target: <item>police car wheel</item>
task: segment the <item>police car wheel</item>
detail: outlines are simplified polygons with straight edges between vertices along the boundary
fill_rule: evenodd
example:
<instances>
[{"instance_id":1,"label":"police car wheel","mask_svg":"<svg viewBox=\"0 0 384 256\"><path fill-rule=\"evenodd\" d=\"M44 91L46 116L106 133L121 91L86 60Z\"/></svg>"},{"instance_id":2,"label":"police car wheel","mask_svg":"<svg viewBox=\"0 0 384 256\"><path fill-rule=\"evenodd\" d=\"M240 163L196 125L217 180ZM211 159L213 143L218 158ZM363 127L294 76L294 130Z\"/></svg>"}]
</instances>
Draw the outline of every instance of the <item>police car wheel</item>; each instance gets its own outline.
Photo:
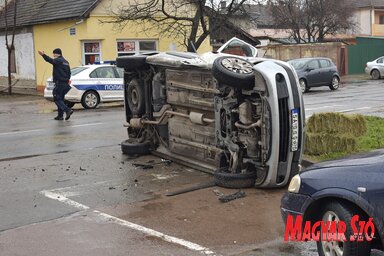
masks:
<instances>
[{"instance_id":1,"label":"police car wheel","mask_svg":"<svg viewBox=\"0 0 384 256\"><path fill-rule=\"evenodd\" d=\"M100 102L100 99L98 93L94 91L87 91L83 96L81 102L82 106L86 109L93 109L97 107Z\"/></svg>"},{"instance_id":2,"label":"police car wheel","mask_svg":"<svg viewBox=\"0 0 384 256\"><path fill-rule=\"evenodd\" d=\"M212 71L213 75L218 82L222 84L243 89L253 89L255 79L253 71L253 64L244 59L236 57L230 57L226 56L224 57L220 57L215 60L212 67Z\"/></svg>"},{"instance_id":3,"label":"police car wheel","mask_svg":"<svg viewBox=\"0 0 384 256\"><path fill-rule=\"evenodd\" d=\"M123 153L124 154L130 156L137 156L149 154L151 150L151 143L147 141L143 142L137 143L127 140L126 140L121 143L121 149Z\"/></svg>"},{"instance_id":4,"label":"police car wheel","mask_svg":"<svg viewBox=\"0 0 384 256\"><path fill-rule=\"evenodd\" d=\"M215 171L214 176L215 184L218 186L228 188L247 188L252 187L255 185L256 177L256 173L254 172L238 173L231 173L228 171L228 167L224 167Z\"/></svg>"},{"instance_id":5,"label":"police car wheel","mask_svg":"<svg viewBox=\"0 0 384 256\"><path fill-rule=\"evenodd\" d=\"M129 84L127 90L127 100L129 108L130 109L132 114L140 116L140 115L144 114L145 110L145 102L144 85L143 81L138 79L133 79Z\"/></svg>"}]
</instances>

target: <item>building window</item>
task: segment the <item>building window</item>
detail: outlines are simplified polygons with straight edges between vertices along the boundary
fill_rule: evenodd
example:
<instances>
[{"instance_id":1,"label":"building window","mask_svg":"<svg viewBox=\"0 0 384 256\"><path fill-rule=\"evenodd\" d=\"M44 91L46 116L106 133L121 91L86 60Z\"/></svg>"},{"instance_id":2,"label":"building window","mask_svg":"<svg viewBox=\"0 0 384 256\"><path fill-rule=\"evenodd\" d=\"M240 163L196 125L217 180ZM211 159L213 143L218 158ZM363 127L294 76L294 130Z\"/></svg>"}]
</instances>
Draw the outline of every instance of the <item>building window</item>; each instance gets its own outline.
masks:
<instances>
[{"instance_id":1,"label":"building window","mask_svg":"<svg viewBox=\"0 0 384 256\"><path fill-rule=\"evenodd\" d=\"M100 63L101 59L101 43L99 42L84 42L83 45L83 58L84 62L86 65L91 64Z\"/></svg>"},{"instance_id":2,"label":"building window","mask_svg":"<svg viewBox=\"0 0 384 256\"><path fill-rule=\"evenodd\" d=\"M379 18L379 24L384 24L384 15L380 15Z\"/></svg>"},{"instance_id":3,"label":"building window","mask_svg":"<svg viewBox=\"0 0 384 256\"><path fill-rule=\"evenodd\" d=\"M118 56L131 55L141 52L150 51L157 51L157 41L149 40L118 40L117 43L117 50Z\"/></svg>"}]
</instances>

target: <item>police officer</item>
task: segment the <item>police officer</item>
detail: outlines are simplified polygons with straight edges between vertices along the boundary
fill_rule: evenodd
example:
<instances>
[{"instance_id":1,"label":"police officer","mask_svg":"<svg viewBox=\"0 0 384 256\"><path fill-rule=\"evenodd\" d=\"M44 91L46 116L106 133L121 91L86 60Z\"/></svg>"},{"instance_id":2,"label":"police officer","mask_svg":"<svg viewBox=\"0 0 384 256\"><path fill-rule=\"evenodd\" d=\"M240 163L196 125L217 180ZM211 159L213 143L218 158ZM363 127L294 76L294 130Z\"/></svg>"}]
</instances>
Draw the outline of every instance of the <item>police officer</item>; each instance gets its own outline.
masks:
<instances>
[{"instance_id":1,"label":"police officer","mask_svg":"<svg viewBox=\"0 0 384 256\"><path fill-rule=\"evenodd\" d=\"M66 113L65 121L69 119L73 112L73 110L67 106L64 102L64 98L71 88L69 82L71 75L70 67L68 61L62 56L62 52L60 48L53 49L53 58L51 58L44 53L44 51L37 51L43 57L45 61L51 63L53 66L53 75L52 75L55 86L53 90L53 98L58 110L58 115L53 119L58 120L63 120L64 113Z\"/></svg>"}]
</instances>

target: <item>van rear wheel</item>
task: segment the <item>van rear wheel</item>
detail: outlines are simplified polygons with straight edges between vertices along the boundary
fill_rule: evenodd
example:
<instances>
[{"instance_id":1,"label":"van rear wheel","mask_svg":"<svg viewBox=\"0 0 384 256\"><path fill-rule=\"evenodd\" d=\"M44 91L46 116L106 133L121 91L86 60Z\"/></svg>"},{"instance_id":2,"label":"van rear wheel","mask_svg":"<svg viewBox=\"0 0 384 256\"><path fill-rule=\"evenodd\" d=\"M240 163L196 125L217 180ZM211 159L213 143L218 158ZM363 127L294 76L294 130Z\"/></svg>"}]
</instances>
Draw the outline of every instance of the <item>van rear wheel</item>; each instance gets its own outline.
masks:
<instances>
[{"instance_id":1,"label":"van rear wheel","mask_svg":"<svg viewBox=\"0 0 384 256\"><path fill-rule=\"evenodd\" d=\"M234 173L232 173L228 171L228 167L224 167L219 169L215 171L214 176L215 184L218 186L228 188L249 188L254 186L255 185L256 177L256 172Z\"/></svg>"}]
</instances>

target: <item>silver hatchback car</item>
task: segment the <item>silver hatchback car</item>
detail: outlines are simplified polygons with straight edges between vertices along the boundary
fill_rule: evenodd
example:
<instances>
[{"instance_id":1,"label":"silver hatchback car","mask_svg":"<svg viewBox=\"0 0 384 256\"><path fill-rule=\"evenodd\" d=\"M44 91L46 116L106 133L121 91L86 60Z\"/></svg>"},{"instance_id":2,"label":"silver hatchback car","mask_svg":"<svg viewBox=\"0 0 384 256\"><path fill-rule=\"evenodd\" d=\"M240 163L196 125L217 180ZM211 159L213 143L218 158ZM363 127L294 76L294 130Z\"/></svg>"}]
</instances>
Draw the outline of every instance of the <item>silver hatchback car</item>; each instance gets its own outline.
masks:
<instances>
[{"instance_id":1,"label":"silver hatchback car","mask_svg":"<svg viewBox=\"0 0 384 256\"><path fill-rule=\"evenodd\" d=\"M365 73L371 75L372 79L376 79L375 80L379 79L384 76L384 56L381 57L376 59L370 62L366 62Z\"/></svg>"}]
</instances>

